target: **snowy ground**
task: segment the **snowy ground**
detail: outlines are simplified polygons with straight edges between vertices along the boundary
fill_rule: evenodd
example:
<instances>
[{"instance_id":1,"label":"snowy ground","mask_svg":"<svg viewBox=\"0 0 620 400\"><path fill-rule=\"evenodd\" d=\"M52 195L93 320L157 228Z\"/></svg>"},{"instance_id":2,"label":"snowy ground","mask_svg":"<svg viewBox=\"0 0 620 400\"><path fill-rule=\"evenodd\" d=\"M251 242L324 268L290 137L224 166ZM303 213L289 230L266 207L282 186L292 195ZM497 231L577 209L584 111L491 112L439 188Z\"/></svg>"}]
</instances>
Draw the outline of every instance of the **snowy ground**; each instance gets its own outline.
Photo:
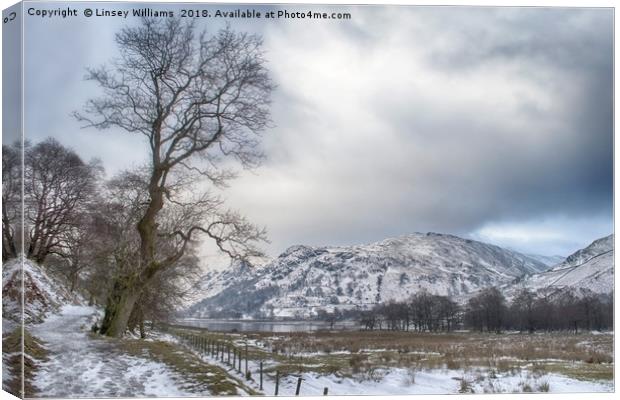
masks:
<instances>
[{"instance_id":1,"label":"snowy ground","mask_svg":"<svg viewBox=\"0 0 620 400\"><path fill-rule=\"evenodd\" d=\"M32 334L44 341L49 352L49 360L42 363L34 377L33 386L39 390L38 396L45 397L144 397L148 396L167 397L197 396L179 389L179 384L183 379L163 364L148 359L127 355L120 351L112 341L88 338L89 322L96 310L90 307L67 305L61 309L60 314L50 316L41 324L33 325L30 329Z\"/></svg>"},{"instance_id":2,"label":"snowy ground","mask_svg":"<svg viewBox=\"0 0 620 400\"><path fill-rule=\"evenodd\" d=\"M599 392L614 392L613 380L579 380L555 373L546 373L532 372L529 368L516 369L508 373L499 373L487 368L449 370L445 368L440 369L375 368L349 376L338 374L322 374L311 372L281 377L279 385L279 395L291 396L295 394L298 377L303 377L300 395L322 395L325 387L330 395L390 395L423 394L486 393L512 393L535 392L568 393ZM171 341L188 348L209 364L217 365L228 370L228 374L244 380L244 375L215 357L196 350L174 336L162 335L159 339ZM253 380L244 382L255 390L259 390L259 361L249 360L248 367ZM262 393L269 396L274 395L275 387L274 373L264 374ZM274 360L266 359L263 366L265 370L278 364ZM245 359L240 370L245 371Z\"/></svg>"},{"instance_id":3,"label":"snowy ground","mask_svg":"<svg viewBox=\"0 0 620 400\"><path fill-rule=\"evenodd\" d=\"M43 341L49 353L49 359L41 363L33 379L33 386L38 390L37 397L170 397L209 396L209 391L187 391L188 377L151 358L129 355L113 340L89 337L89 330L96 310L91 307L64 305L58 314L49 316L43 323L29 326L31 333ZM501 374L482 369L472 370L386 368L374 368L349 376L311 372L302 374L301 395L321 395L326 386L330 395L374 394L378 395L401 394L442 394L464 392L488 393L541 391L558 392L609 392L614 390L613 381L590 381L573 379L559 374L536 374L526 369ZM191 350L206 363L222 367L231 376L258 391L259 387L259 362L250 360L248 366L252 376L252 381L245 381L243 374L211 356ZM280 395L294 396L298 374L281 377L279 391ZM262 393L273 396L275 388L274 373L264 375ZM161 339L184 346L178 339L170 335L161 335ZM264 370L277 365L274 360L265 359Z\"/></svg>"}]
</instances>

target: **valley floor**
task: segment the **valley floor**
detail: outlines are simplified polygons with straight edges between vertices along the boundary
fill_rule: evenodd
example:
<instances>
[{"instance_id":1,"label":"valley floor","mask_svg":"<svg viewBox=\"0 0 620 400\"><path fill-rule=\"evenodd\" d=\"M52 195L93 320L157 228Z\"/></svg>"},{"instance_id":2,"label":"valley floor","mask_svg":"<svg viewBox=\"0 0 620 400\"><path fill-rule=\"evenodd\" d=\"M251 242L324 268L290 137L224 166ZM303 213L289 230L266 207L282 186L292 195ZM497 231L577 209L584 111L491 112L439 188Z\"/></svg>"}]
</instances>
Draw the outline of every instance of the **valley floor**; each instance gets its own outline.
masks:
<instances>
[{"instance_id":1,"label":"valley floor","mask_svg":"<svg viewBox=\"0 0 620 400\"><path fill-rule=\"evenodd\" d=\"M202 330L172 327L146 340L105 338L89 333L97 311L90 307L67 305L41 323L29 326L28 330L45 350L32 372L26 395L30 397L185 397L198 396L274 394L276 370L279 377L279 395L293 396L301 377L300 395L321 395L326 387L330 395L361 394L427 394L525 392L613 392L613 335L479 335L471 334L439 335L396 332L323 332L288 334L216 333ZM235 354L242 354L244 363L242 368L209 350L208 343L235 350ZM263 362L263 387L260 387L260 362ZM245 374L245 354L247 354L249 376ZM527 343L533 350L523 348Z\"/></svg>"},{"instance_id":2,"label":"valley floor","mask_svg":"<svg viewBox=\"0 0 620 400\"><path fill-rule=\"evenodd\" d=\"M536 335L518 334L486 335L471 333L463 333L450 335L384 331L380 332L325 332L279 334L269 333L219 333L187 328L171 328L162 338L189 348L207 362L227 368L229 373L243 380L245 365L245 347L247 342L250 378L246 383L257 390L260 385L260 361L263 363L263 394L274 395L277 370L279 378L279 395L294 395L301 376L300 395L322 395L325 388L333 395L362 394L388 395L395 394L508 393L519 392L547 392L564 393L587 392L613 392L613 334L540 334ZM244 356L241 372L235 371L228 359L228 345ZM213 347L225 348L224 355L213 356Z\"/></svg>"}]
</instances>

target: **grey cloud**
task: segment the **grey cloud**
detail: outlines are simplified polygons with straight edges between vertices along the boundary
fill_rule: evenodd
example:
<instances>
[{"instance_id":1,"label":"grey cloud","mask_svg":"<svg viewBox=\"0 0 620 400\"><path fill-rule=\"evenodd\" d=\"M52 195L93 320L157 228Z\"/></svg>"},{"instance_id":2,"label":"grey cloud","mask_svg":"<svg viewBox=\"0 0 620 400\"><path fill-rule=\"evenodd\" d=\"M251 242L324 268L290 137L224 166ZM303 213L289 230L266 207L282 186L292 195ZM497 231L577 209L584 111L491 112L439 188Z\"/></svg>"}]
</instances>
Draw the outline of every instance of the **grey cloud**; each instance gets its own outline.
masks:
<instances>
[{"instance_id":1,"label":"grey cloud","mask_svg":"<svg viewBox=\"0 0 620 400\"><path fill-rule=\"evenodd\" d=\"M233 27L263 34L267 58L276 83L272 112L275 127L264 134L263 146L268 157L261 169L243 173L223 194L230 204L269 229L272 241L268 249L273 256L293 244L354 244L417 231L439 231L486 239L527 251L566 253L612 231L613 176L612 121L613 12L609 10L520 8L346 7L315 6L353 13L352 21L232 21ZM83 131L67 116L96 90L81 80L83 68L107 61L115 52L111 36L123 23L71 26L32 24L29 31L31 57L26 70L31 83L26 92L30 115L26 125L35 137L55 135L87 157L100 156L111 172L142 160L142 140L122 132ZM41 46L57 46L63 43L73 43L55 54L59 62L42 66L46 55ZM538 242L513 240L500 233L529 229ZM536 236L536 230L559 233ZM98 48L91 47L96 35Z\"/></svg>"}]
</instances>

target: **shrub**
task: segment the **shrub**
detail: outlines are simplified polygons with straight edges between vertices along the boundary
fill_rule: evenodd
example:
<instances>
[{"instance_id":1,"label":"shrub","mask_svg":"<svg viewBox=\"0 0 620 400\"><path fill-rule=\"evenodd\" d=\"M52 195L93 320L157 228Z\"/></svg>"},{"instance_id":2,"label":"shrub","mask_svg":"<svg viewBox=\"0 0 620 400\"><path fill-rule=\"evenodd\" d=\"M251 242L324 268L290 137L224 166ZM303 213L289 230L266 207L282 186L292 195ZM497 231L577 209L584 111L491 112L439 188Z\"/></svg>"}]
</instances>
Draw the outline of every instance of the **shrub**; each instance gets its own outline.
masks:
<instances>
[{"instance_id":1,"label":"shrub","mask_svg":"<svg viewBox=\"0 0 620 400\"><path fill-rule=\"evenodd\" d=\"M473 393L473 390L470 383L463 377L462 379L461 377L459 392L462 393Z\"/></svg>"},{"instance_id":2,"label":"shrub","mask_svg":"<svg viewBox=\"0 0 620 400\"><path fill-rule=\"evenodd\" d=\"M550 388L549 382L547 381L543 381L538 385L537 390L539 392L549 392Z\"/></svg>"}]
</instances>

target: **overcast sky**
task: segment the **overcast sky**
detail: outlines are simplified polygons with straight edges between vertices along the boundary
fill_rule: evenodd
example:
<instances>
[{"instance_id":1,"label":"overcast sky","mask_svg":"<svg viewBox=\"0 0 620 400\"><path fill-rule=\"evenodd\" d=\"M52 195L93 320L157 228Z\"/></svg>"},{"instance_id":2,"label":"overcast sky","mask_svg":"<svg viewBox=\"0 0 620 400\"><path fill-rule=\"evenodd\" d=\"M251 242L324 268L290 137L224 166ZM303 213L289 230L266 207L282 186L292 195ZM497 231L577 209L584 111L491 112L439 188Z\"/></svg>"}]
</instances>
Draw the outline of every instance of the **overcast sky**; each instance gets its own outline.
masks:
<instances>
[{"instance_id":1,"label":"overcast sky","mask_svg":"<svg viewBox=\"0 0 620 400\"><path fill-rule=\"evenodd\" d=\"M613 231L613 135L612 118L613 12L609 9L485 8L456 7L334 7L353 14L349 21L233 21L231 27L262 34L273 79L278 86L273 96L272 117L275 127L265 132L263 146L268 158L259 169L241 174L223 194L229 204L268 229L271 242L265 249L274 257L293 244L342 245L366 243L413 232L443 232L481 240L529 253L564 256ZM69 113L80 109L86 99L98 93L95 85L82 80L85 67L100 65L115 56L114 33L125 24L137 23L135 19L76 18L69 20L26 19L26 135L35 141L52 135L86 158L99 157L110 175L145 160L143 139L118 131L81 130ZM198 25L214 31L220 23L209 19L209 25ZM157 6L177 10L179 5ZM290 10L308 10L307 5Z\"/></svg>"}]
</instances>

